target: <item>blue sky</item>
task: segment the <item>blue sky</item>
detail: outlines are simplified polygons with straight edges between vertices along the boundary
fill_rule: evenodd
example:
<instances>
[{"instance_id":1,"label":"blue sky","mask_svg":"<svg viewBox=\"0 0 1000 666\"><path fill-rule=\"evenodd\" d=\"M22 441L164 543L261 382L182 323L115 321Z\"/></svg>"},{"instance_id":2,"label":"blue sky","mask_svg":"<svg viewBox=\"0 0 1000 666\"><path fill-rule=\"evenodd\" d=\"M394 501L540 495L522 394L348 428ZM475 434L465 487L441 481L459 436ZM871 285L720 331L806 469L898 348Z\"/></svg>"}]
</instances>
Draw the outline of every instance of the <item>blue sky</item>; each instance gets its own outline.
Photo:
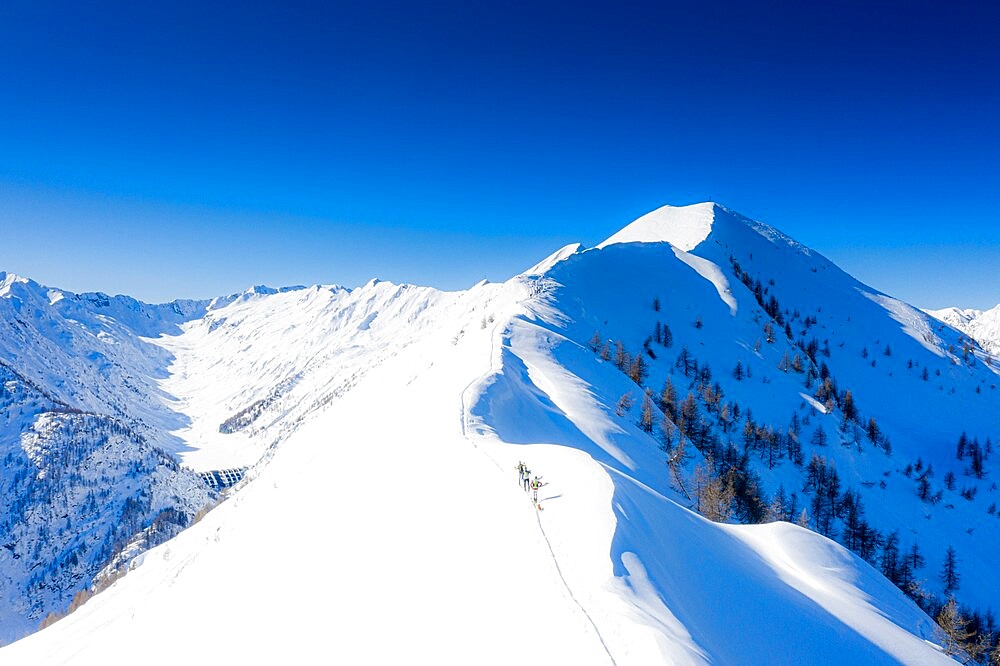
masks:
<instances>
[{"instance_id":1,"label":"blue sky","mask_svg":"<svg viewBox=\"0 0 1000 666\"><path fill-rule=\"evenodd\" d=\"M569 241L593 245L651 208L711 199L784 230L875 287L923 306L988 307L1000 302L1000 128L1000 54L994 34L1000 15L997 3L947 2L723 3L494 3L443 2L287 3L101 3L14 2L0 4L0 268L73 290L124 292L152 301L234 292L252 284L363 283L372 277L455 288L511 276Z\"/></svg>"}]
</instances>

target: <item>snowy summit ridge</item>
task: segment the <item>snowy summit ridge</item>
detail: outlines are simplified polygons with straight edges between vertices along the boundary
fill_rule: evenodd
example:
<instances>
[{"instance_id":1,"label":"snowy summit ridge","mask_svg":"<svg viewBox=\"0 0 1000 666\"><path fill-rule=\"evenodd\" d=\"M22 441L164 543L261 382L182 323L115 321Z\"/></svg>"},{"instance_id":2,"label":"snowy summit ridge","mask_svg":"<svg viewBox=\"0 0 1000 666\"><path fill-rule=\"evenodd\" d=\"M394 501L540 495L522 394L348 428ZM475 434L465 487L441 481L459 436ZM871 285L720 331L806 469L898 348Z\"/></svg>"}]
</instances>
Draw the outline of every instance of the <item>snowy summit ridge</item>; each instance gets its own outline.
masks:
<instances>
[{"instance_id":1,"label":"snowy summit ridge","mask_svg":"<svg viewBox=\"0 0 1000 666\"><path fill-rule=\"evenodd\" d=\"M769 241L792 249L799 254L816 255L811 250L768 224L750 219L715 202L704 202L685 206L665 205L638 218L598 245L599 249L615 244L632 243L656 243L667 242L679 250L690 253L707 241L715 240L718 244L725 244L745 238L748 231Z\"/></svg>"},{"instance_id":2,"label":"snowy summit ridge","mask_svg":"<svg viewBox=\"0 0 1000 666\"><path fill-rule=\"evenodd\" d=\"M646 243L667 242L688 253L709 237L713 228L717 210L722 210L718 204L711 202L705 202L686 206L677 206L665 205L638 218L598 245L598 249L619 243Z\"/></svg>"}]
</instances>

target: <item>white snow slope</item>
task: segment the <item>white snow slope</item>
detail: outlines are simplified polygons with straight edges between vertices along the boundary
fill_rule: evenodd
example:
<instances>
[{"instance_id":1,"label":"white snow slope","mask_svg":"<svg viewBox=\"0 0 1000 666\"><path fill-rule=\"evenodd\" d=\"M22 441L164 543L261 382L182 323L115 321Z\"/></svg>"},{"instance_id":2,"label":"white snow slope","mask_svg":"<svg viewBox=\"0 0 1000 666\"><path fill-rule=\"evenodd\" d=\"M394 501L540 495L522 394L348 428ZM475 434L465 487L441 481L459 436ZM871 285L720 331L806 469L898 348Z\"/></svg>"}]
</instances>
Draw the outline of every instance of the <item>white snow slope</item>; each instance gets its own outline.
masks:
<instances>
[{"instance_id":1,"label":"white snow slope","mask_svg":"<svg viewBox=\"0 0 1000 666\"><path fill-rule=\"evenodd\" d=\"M517 663L525 659L554 664L746 663L948 663L931 619L871 565L826 537L782 521L758 525L712 524L687 508L692 502L672 488L657 440L637 427L638 410L617 416L618 396L643 390L586 346L595 330L638 351L658 320L673 329L674 345L650 347L648 383L656 392L668 376L686 394L689 381L674 363L682 347L711 367L727 398L752 408L755 420L784 427L791 415L830 438L820 450L865 499L875 527L900 530L904 547L919 538L929 564L919 578L934 578L946 544L956 544L965 580L983 582L968 602L984 606L996 601L997 578L987 557L997 545L997 519L984 508L996 494L984 480L965 477L953 441L963 429L983 440L995 426L996 375L974 358L967 363L950 350L959 333L933 324L919 311L856 282L827 261L777 232L710 204L654 211L593 250L566 247L522 276L456 293L377 282L352 290L319 286L270 294L261 289L205 306L205 313L145 341L163 350L163 367L149 371L161 410L184 418L160 419L149 428L188 465L201 469L248 464L263 456L242 488L198 523L141 557L133 571L62 621L0 650L0 663L63 664L237 661L296 663ZM796 330L804 326L831 344L824 362L892 439L892 454L853 440L835 404L825 415L798 373L777 370L782 355L797 348L783 336L754 350L768 317L728 264L729 253L772 285ZM937 504L920 501L902 467L920 456L942 473L953 466L965 485L983 485L972 501L949 490ZM766 467L753 455L764 489L801 490L802 470L789 461ZM520 459L545 480L538 512L518 485L515 468ZM738 359L753 377L737 381L728 372Z\"/></svg>"}]
</instances>

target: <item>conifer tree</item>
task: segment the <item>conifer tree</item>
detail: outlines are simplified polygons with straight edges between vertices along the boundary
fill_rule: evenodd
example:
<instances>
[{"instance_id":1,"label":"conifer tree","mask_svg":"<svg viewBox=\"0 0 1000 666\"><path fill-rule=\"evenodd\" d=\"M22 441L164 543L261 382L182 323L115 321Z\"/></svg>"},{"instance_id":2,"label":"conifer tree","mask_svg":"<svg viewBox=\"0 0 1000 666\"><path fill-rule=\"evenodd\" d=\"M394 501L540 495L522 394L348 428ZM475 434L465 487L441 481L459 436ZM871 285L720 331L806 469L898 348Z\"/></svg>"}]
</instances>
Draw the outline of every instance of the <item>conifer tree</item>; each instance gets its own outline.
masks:
<instances>
[{"instance_id":1,"label":"conifer tree","mask_svg":"<svg viewBox=\"0 0 1000 666\"><path fill-rule=\"evenodd\" d=\"M922 501L927 501L931 498L930 483L925 472L918 477L918 486L917 490L918 496Z\"/></svg>"},{"instance_id":2,"label":"conifer tree","mask_svg":"<svg viewBox=\"0 0 1000 666\"><path fill-rule=\"evenodd\" d=\"M874 444L878 443L881 433L880 429L874 417L871 417L866 428L866 434L869 440Z\"/></svg>"},{"instance_id":3,"label":"conifer tree","mask_svg":"<svg viewBox=\"0 0 1000 666\"><path fill-rule=\"evenodd\" d=\"M727 434L734 420L729 403L723 403L719 411L718 417L718 421L723 433Z\"/></svg>"},{"instance_id":4,"label":"conifer tree","mask_svg":"<svg viewBox=\"0 0 1000 666\"><path fill-rule=\"evenodd\" d=\"M977 479L982 479L984 474L984 458L982 449L979 444L978 439L974 439L970 447L970 466L969 470Z\"/></svg>"},{"instance_id":5,"label":"conifer tree","mask_svg":"<svg viewBox=\"0 0 1000 666\"><path fill-rule=\"evenodd\" d=\"M731 469L723 476L719 475L710 457L705 462L696 466L694 474L694 488L696 496L696 507L697 511L713 522L724 522L732 516L732 508L735 492L733 474Z\"/></svg>"},{"instance_id":6,"label":"conifer tree","mask_svg":"<svg viewBox=\"0 0 1000 666\"><path fill-rule=\"evenodd\" d=\"M836 468L830 463L826 488L827 512L830 517L836 515L840 499L840 493L841 483Z\"/></svg>"},{"instance_id":7,"label":"conifer tree","mask_svg":"<svg viewBox=\"0 0 1000 666\"><path fill-rule=\"evenodd\" d=\"M769 469L773 469L780 458L781 454L781 444L779 434L769 426L766 426L763 431L764 449L767 456Z\"/></svg>"},{"instance_id":8,"label":"conifer tree","mask_svg":"<svg viewBox=\"0 0 1000 666\"><path fill-rule=\"evenodd\" d=\"M690 457L685 438L678 433L677 442L669 452L667 461L671 476L672 483L676 489L687 497L689 497L687 490L684 483L683 469ZM665 423L664 431L669 432L668 428L673 427L671 423L668 427Z\"/></svg>"},{"instance_id":9,"label":"conifer tree","mask_svg":"<svg viewBox=\"0 0 1000 666\"><path fill-rule=\"evenodd\" d=\"M648 366L640 352L634 356L628 366L628 375L637 385L642 386L648 374Z\"/></svg>"},{"instance_id":10,"label":"conifer tree","mask_svg":"<svg viewBox=\"0 0 1000 666\"><path fill-rule=\"evenodd\" d=\"M969 649L969 640L974 635L969 629L969 621L963 617L959 611L957 603L954 598L950 597L937 616L936 620L943 633L945 653L949 655L957 655Z\"/></svg>"},{"instance_id":11,"label":"conifer tree","mask_svg":"<svg viewBox=\"0 0 1000 666\"><path fill-rule=\"evenodd\" d=\"M669 459L679 435L679 431L673 422L669 417L664 416L660 423L660 431L661 439L660 450L666 453Z\"/></svg>"},{"instance_id":12,"label":"conifer tree","mask_svg":"<svg viewBox=\"0 0 1000 666\"><path fill-rule=\"evenodd\" d=\"M682 433L686 436L690 438L692 433L696 430L699 419L699 412L697 402L693 393L689 392L680 405L677 424Z\"/></svg>"},{"instance_id":13,"label":"conifer tree","mask_svg":"<svg viewBox=\"0 0 1000 666\"><path fill-rule=\"evenodd\" d=\"M689 377L696 366L693 357L685 345L679 353L675 366L680 369L681 369L685 377Z\"/></svg>"},{"instance_id":14,"label":"conifer tree","mask_svg":"<svg viewBox=\"0 0 1000 666\"><path fill-rule=\"evenodd\" d=\"M768 510L768 521L783 521L788 519L789 515L786 511L787 499L785 490L782 483L776 491Z\"/></svg>"},{"instance_id":15,"label":"conifer tree","mask_svg":"<svg viewBox=\"0 0 1000 666\"><path fill-rule=\"evenodd\" d=\"M654 423L653 404L651 397L651 391L647 388L644 393L639 424L641 429L648 433L652 432Z\"/></svg>"},{"instance_id":16,"label":"conifer tree","mask_svg":"<svg viewBox=\"0 0 1000 666\"><path fill-rule=\"evenodd\" d=\"M748 413L743 429L744 451L748 451L756 449L758 438L757 433L757 429L752 419Z\"/></svg>"},{"instance_id":17,"label":"conifer tree","mask_svg":"<svg viewBox=\"0 0 1000 666\"><path fill-rule=\"evenodd\" d=\"M593 337L589 340L589 346L592 352L596 353L600 349L602 342L599 332L595 330Z\"/></svg>"},{"instance_id":18,"label":"conifer tree","mask_svg":"<svg viewBox=\"0 0 1000 666\"><path fill-rule=\"evenodd\" d=\"M880 565L881 572L886 578L898 586L900 583L900 574L899 537L897 531L893 531L885 538Z\"/></svg>"},{"instance_id":19,"label":"conifer tree","mask_svg":"<svg viewBox=\"0 0 1000 666\"><path fill-rule=\"evenodd\" d=\"M615 346L615 355L614 359L615 365L619 371L626 372L626 371L631 363L631 359L629 353L625 350L624 345L621 341L616 341Z\"/></svg>"},{"instance_id":20,"label":"conifer tree","mask_svg":"<svg viewBox=\"0 0 1000 666\"><path fill-rule=\"evenodd\" d=\"M803 508L796 522L800 527L807 528L809 523L809 518L807 510Z\"/></svg>"},{"instance_id":21,"label":"conifer tree","mask_svg":"<svg viewBox=\"0 0 1000 666\"><path fill-rule=\"evenodd\" d=\"M925 563L925 559L921 553L918 544L914 542L906 558L909 565L914 572L919 569L923 568Z\"/></svg>"},{"instance_id":22,"label":"conifer tree","mask_svg":"<svg viewBox=\"0 0 1000 666\"><path fill-rule=\"evenodd\" d=\"M946 556L941 570L940 577L944 585L944 592L946 596L949 596L960 587L960 577L957 568L957 558L955 550L952 546L949 546L946 552Z\"/></svg>"},{"instance_id":23,"label":"conifer tree","mask_svg":"<svg viewBox=\"0 0 1000 666\"><path fill-rule=\"evenodd\" d=\"M677 393L669 376L665 383L660 399L660 403L661 409L667 418L672 421L676 421L678 416L677 401Z\"/></svg>"},{"instance_id":24,"label":"conifer tree","mask_svg":"<svg viewBox=\"0 0 1000 666\"><path fill-rule=\"evenodd\" d=\"M845 422L851 421L852 422L856 420L858 415L851 390L847 390L844 395L842 407Z\"/></svg>"}]
</instances>

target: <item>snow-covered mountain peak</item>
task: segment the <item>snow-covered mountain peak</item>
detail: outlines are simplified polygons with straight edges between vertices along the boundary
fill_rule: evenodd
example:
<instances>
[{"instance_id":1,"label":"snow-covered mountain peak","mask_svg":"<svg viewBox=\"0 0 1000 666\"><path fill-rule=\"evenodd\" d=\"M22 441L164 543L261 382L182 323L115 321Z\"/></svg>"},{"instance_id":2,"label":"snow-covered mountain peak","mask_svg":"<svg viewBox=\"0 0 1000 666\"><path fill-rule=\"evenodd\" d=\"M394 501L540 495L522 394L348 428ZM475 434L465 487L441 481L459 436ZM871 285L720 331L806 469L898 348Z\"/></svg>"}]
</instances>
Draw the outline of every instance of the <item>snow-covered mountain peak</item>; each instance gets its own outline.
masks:
<instances>
[{"instance_id":1,"label":"snow-covered mountain peak","mask_svg":"<svg viewBox=\"0 0 1000 666\"><path fill-rule=\"evenodd\" d=\"M968 335L978 342L985 350L995 355L1000 355L1000 305L989 310L965 309L951 307L938 310L924 310L928 314Z\"/></svg>"},{"instance_id":2,"label":"snow-covered mountain peak","mask_svg":"<svg viewBox=\"0 0 1000 666\"><path fill-rule=\"evenodd\" d=\"M0 271L0 297L7 297L11 295L25 295L26 291L31 291L41 293L45 289L36 282L28 278L23 277L13 273Z\"/></svg>"},{"instance_id":3,"label":"snow-covered mountain peak","mask_svg":"<svg viewBox=\"0 0 1000 666\"><path fill-rule=\"evenodd\" d=\"M686 206L677 206L665 205L640 217L601 243L597 247L602 248L612 244L640 242L644 243L667 242L684 251L690 251L706 239L712 231L716 215L717 203L705 202Z\"/></svg>"},{"instance_id":4,"label":"snow-covered mountain peak","mask_svg":"<svg viewBox=\"0 0 1000 666\"><path fill-rule=\"evenodd\" d=\"M710 239L715 245L727 248L726 254L731 254L735 249L741 247L752 253L754 247L771 253L776 248L787 258L785 251L790 249L799 255L807 257L820 257L816 253L772 226L749 218L714 202L706 202L685 206L666 205L640 217L598 245L599 249L615 244L636 243L658 243L665 242L684 252L692 252L697 248L703 248ZM811 268L830 263L822 258L818 264L810 264ZM705 254L700 249L698 254Z\"/></svg>"},{"instance_id":5,"label":"snow-covered mountain peak","mask_svg":"<svg viewBox=\"0 0 1000 666\"><path fill-rule=\"evenodd\" d=\"M556 264L570 256L580 252L583 246L579 243L571 243L561 248L521 274L523 276L534 276L544 274Z\"/></svg>"}]
</instances>

